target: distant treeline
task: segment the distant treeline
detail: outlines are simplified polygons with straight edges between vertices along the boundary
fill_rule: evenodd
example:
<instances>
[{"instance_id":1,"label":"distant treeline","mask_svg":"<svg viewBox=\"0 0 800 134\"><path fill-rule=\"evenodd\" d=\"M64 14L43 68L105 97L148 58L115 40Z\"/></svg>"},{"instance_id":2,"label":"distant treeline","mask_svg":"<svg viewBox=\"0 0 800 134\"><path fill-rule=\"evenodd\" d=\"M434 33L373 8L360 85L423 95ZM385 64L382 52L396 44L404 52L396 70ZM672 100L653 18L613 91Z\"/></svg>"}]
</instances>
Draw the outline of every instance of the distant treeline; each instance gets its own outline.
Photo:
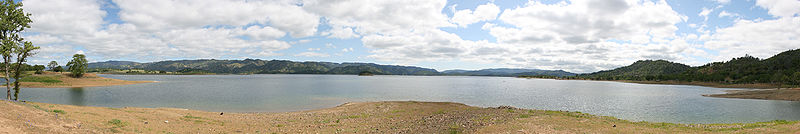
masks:
<instances>
[{"instance_id":1,"label":"distant treeline","mask_svg":"<svg viewBox=\"0 0 800 134\"><path fill-rule=\"evenodd\" d=\"M104 69L128 70L127 73L196 74L353 74L353 75L365 72L378 75L457 75L480 76L506 76L532 78L572 79L605 80L665 81L693 81L738 84L765 83L791 85L800 85L800 49L783 52L767 59L760 59L749 55L724 62L717 62L695 67L663 60L640 60L630 65L614 69L585 74L577 74L559 70L517 69L504 68L476 70L450 70L439 72L433 69L410 66L382 65L371 63L343 63L321 62L299 62L283 60L262 60L256 59L234 60L216 60L212 59L163 61L148 63L141 63L125 61L113 61L90 63L88 68ZM142 71L132 72L137 69Z\"/></svg>"},{"instance_id":2,"label":"distant treeline","mask_svg":"<svg viewBox=\"0 0 800 134\"><path fill-rule=\"evenodd\" d=\"M398 75L438 75L437 71L433 69L424 68L409 66L382 65L371 63L343 63L321 62L298 62L283 60L264 60L256 59L234 60L225 60L203 59L201 60L187 60L163 61L148 63L141 63L125 61L113 61L90 63L88 68L101 69L115 69L124 70L135 69L172 72L189 73L205 73L228 74L358 74L362 72L369 72L373 74Z\"/></svg>"},{"instance_id":3,"label":"distant treeline","mask_svg":"<svg viewBox=\"0 0 800 134\"><path fill-rule=\"evenodd\" d=\"M635 62L631 65L611 70L601 71L593 73L574 76L557 77L557 79L579 79L602 80L624 80L647 81L667 81L667 80L692 82L693 81L710 82L734 84L744 84L765 83L791 85L800 85L800 49L783 52L766 59L761 59L748 55L730 60L725 62L715 62L696 67L691 67L687 65L661 60L643 60ZM556 78L551 76L522 76L525 77L548 78Z\"/></svg>"}]
</instances>

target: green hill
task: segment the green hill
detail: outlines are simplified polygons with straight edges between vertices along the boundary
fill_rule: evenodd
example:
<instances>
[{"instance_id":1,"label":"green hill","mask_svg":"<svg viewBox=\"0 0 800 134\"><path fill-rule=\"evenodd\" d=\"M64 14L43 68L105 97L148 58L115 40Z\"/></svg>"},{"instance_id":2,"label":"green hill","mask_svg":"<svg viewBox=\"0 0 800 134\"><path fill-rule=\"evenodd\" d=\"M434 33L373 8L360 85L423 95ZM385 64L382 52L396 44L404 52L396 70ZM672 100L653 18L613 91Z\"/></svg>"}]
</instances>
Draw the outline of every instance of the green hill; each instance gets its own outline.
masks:
<instances>
[{"instance_id":1,"label":"green hill","mask_svg":"<svg viewBox=\"0 0 800 134\"><path fill-rule=\"evenodd\" d=\"M785 84L800 85L800 49L783 52L766 59L760 59L748 55L744 57L736 58L726 62L716 62L697 67L684 73L680 79L690 81L705 81L714 82L737 83L764 83Z\"/></svg>"},{"instance_id":2,"label":"green hill","mask_svg":"<svg viewBox=\"0 0 800 134\"><path fill-rule=\"evenodd\" d=\"M676 63L664 60L640 60L630 65L611 70L606 70L584 75L581 76L588 77L596 79L615 80L626 79L634 79L642 77L665 75L671 75L683 73L691 68L690 66L678 63Z\"/></svg>"},{"instance_id":3,"label":"green hill","mask_svg":"<svg viewBox=\"0 0 800 134\"><path fill-rule=\"evenodd\" d=\"M378 74L403 75L435 75L439 73L436 70L432 69L409 66L382 65L370 63L343 63L321 62L298 62L283 60L264 60L256 59L234 60L224 60L202 59L200 60L186 60L164 61L145 63L141 63L125 61L113 61L90 63L89 68L127 69L137 69L161 71L178 72L189 70L193 72L228 74L324 74L357 74L363 71L369 71Z\"/></svg>"},{"instance_id":4,"label":"green hill","mask_svg":"<svg viewBox=\"0 0 800 134\"><path fill-rule=\"evenodd\" d=\"M800 49L796 49L783 52L766 59L761 59L748 55L723 62L714 62L702 66L694 67L662 60L648 60L638 61L631 65L611 70L601 71L589 74L579 75L584 79L609 80L662 80L693 81L712 82L736 84L768 83L782 85L800 85Z\"/></svg>"}]
</instances>

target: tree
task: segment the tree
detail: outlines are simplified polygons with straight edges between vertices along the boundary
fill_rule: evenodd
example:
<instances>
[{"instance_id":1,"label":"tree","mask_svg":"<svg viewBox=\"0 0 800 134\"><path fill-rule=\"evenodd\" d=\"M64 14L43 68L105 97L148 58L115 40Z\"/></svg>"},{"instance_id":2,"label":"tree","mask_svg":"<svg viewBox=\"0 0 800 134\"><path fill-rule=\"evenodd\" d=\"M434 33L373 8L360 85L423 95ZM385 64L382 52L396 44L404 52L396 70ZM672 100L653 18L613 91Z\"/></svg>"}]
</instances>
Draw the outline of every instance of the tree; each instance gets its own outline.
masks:
<instances>
[{"instance_id":1,"label":"tree","mask_svg":"<svg viewBox=\"0 0 800 134\"><path fill-rule=\"evenodd\" d=\"M12 68L11 67L12 57L16 50L21 48L20 45L30 44L29 42L25 42L23 38L19 35L27 28L31 28L29 24L33 21L30 18L30 14L24 12L22 8L22 2L15 2L12 0L2 0L0 3L0 44L0 55L2 55L3 59L4 66L2 68L5 72L6 78L5 76L7 91L7 99L11 99L11 89L9 81L9 75ZM29 47L30 50L34 47Z\"/></svg>"},{"instance_id":2,"label":"tree","mask_svg":"<svg viewBox=\"0 0 800 134\"><path fill-rule=\"evenodd\" d=\"M22 46L17 49L13 52L17 55L16 62L16 68L14 68L14 80L15 78L14 87L14 100L18 102L18 95L20 91L20 84L19 80L21 75L24 70L22 66L27 60L28 57L36 54L36 53L32 51L39 49L41 47L34 46L31 42L25 41Z\"/></svg>"},{"instance_id":3,"label":"tree","mask_svg":"<svg viewBox=\"0 0 800 134\"><path fill-rule=\"evenodd\" d=\"M34 68L35 74L42 74L44 69L45 69L45 66L43 65L36 65L32 66L33 70Z\"/></svg>"},{"instance_id":4,"label":"tree","mask_svg":"<svg viewBox=\"0 0 800 134\"><path fill-rule=\"evenodd\" d=\"M47 67L52 71L58 66L58 63L56 61L52 61L48 63Z\"/></svg>"},{"instance_id":5,"label":"tree","mask_svg":"<svg viewBox=\"0 0 800 134\"><path fill-rule=\"evenodd\" d=\"M63 70L62 66L58 66L52 69L51 70L55 72L62 72Z\"/></svg>"},{"instance_id":6,"label":"tree","mask_svg":"<svg viewBox=\"0 0 800 134\"><path fill-rule=\"evenodd\" d=\"M83 77L83 76L85 73L88 65L88 61L85 59L85 55L81 54L74 54L73 57L72 61L69 61L67 65L68 66L68 72L69 70L72 74L72 76L78 78Z\"/></svg>"}]
</instances>

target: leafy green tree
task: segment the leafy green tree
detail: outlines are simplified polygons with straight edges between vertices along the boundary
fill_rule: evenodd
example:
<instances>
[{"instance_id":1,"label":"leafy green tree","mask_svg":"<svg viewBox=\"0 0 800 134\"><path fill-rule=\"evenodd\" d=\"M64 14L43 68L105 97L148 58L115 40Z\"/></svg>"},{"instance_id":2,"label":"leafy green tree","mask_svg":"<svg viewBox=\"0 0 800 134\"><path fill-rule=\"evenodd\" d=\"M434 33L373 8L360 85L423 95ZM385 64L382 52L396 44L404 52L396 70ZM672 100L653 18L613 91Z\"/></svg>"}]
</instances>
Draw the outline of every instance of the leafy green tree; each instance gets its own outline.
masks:
<instances>
[{"instance_id":1,"label":"leafy green tree","mask_svg":"<svg viewBox=\"0 0 800 134\"><path fill-rule=\"evenodd\" d=\"M52 71L57 72L62 72L63 71L63 67L62 66L58 66L54 68L53 67Z\"/></svg>"},{"instance_id":2,"label":"leafy green tree","mask_svg":"<svg viewBox=\"0 0 800 134\"><path fill-rule=\"evenodd\" d=\"M72 61L68 62L67 66L69 66L68 69L72 74L72 76L78 78L83 77L83 76L86 72L88 64L88 62L85 58L85 55L81 54L74 54L73 57Z\"/></svg>"},{"instance_id":3,"label":"leafy green tree","mask_svg":"<svg viewBox=\"0 0 800 134\"><path fill-rule=\"evenodd\" d=\"M49 62L47 66L50 70L54 70L58 65L59 64L55 61L50 61L52 62Z\"/></svg>"},{"instance_id":4,"label":"leafy green tree","mask_svg":"<svg viewBox=\"0 0 800 134\"><path fill-rule=\"evenodd\" d=\"M30 42L25 41L24 43L23 41L23 46L18 48L13 52L17 55L16 62L16 67L14 71L14 80L15 78L14 87L14 100L17 101L18 99L18 95L20 92L20 83L18 80L20 79L21 75L24 70L22 66L27 60L28 57L37 54L33 51L41 48L36 46L35 46Z\"/></svg>"},{"instance_id":5,"label":"leafy green tree","mask_svg":"<svg viewBox=\"0 0 800 134\"><path fill-rule=\"evenodd\" d=\"M7 91L7 99L11 99L10 86L9 76L11 69L12 56L17 52L21 52L16 49L24 49L25 45L29 44L32 46L29 42L25 42L20 33L24 31L26 28L30 28L29 24L33 21L29 18L31 14L24 12L22 6L23 6L21 2L16 2L12 0L2 0L0 3L0 44L0 53L2 56L4 65L2 69L5 70L5 76ZM28 49L32 49L35 47L28 47Z\"/></svg>"},{"instance_id":6,"label":"leafy green tree","mask_svg":"<svg viewBox=\"0 0 800 134\"><path fill-rule=\"evenodd\" d=\"M44 69L45 69L45 66L43 65L35 65L31 68L33 68L36 74L42 74Z\"/></svg>"}]
</instances>

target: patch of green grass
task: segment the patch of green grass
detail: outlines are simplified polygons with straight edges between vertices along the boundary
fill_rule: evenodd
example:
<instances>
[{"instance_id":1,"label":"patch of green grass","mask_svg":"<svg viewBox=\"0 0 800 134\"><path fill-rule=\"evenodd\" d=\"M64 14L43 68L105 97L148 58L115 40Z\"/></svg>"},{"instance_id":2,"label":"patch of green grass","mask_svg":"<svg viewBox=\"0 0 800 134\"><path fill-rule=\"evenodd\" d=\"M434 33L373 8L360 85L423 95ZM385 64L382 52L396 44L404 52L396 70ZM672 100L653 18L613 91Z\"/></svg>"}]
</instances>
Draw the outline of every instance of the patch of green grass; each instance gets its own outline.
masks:
<instances>
[{"instance_id":1,"label":"patch of green grass","mask_svg":"<svg viewBox=\"0 0 800 134\"><path fill-rule=\"evenodd\" d=\"M507 109L506 112L510 113L514 113L516 111L512 109Z\"/></svg>"},{"instance_id":2,"label":"patch of green grass","mask_svg":"<svg viewBox=\"0 0 800 134\"><path fill-rule=\"evenodd\" d=\"M20 79L20 82L33 82L50 83L58 83L63 82L57 79L59 78L52 76L27 76L29 77L24 77Z\"/></svg>"},{"instance_id":3,"label":"patch of green grass","mask_svg":"<svg viewBox=\"0 0 800 134\"><path fill-rule=\"evenodd\" d=\"M36 109L42 110L45 111L49 111L45 109L40 107L39 105L31 105Z\"/></svg>"},{"instance_id":4,"label":"patch of green grass","mask_svg":"<svg viewBox=\"0 0 800 134\"><path fill-rule=\"evenodd\" d=\"M109 124L113 125L115 127L123 127L127 125L127 123L122 121L118 119L111 119L113 120L109 120L108 123Z\"/></svg>"},{"instance_id":5,"label":"patch of green grass","mask_svg":"<svg viewBox=\"0 0 800 134\"><path fill-rule=\"evenodd\" d=\"M277 124L277 125L274 126L276 127L283 127L285 126L281 124Z\"/></svg>"},{"instance_id":6,"label":"patch of green grass","mask_svg":"<svg viewBox=\"0 0 800 134\"><path fill-rule=\"evenodd\" d=\"M458 134L462 133L462 129L461 126L460 126L457 124L451 124L450 126L449 124L448 133L451 134Z\"/></svg>"},{"instance_id":7,"label":"patch of green grass","mask_svg":"<svg viewBox=\"0 0 800 134\"><path fill-rule=\"evenodd\" d=\"M202 119L202 117L199 117L188 115L184 116L183 117L183 118L192 119Z\"/></svg>"},{"instance_id":8,"label":"patch of green grass","mask_svg":"<svg viewBox=\"0 0 800 134\"><path fill-rule=\"evenodd\" d=\"M435 112L433 113L435 114L445 114L445 111L443 110L439 110Z\"/></svg>"},{"instance_id":9,"label":"patch of green grass","mask_svg":"<svg viewBox=\"0 0 800 134\"><path fill-rule=\"evenodd\" d=\"M66 114L66 112L65 111L56 109L57 110L52 110L52 112L62 114Z\"/></svg>"},{"instance_id":10,"label":"patch of green grass","mask_svg":"<svg viewBox=\"0 0 800 134\"><path fill-rule=\"evenodd\" d=\"M523 114L519 115L519 118L528 118L532 115L528 114Z\"/></svg>"},{"instance_id":11,"label":"patch of green grass","mask_svg":"<svg viewBox=\"0 0 800 134\"><path fill-rule=\"evenodd\" d=\"M350 116L345 117L349 119L360 118L360 116L358 115L348 115Z\"/></svg>"}]
</instances>

